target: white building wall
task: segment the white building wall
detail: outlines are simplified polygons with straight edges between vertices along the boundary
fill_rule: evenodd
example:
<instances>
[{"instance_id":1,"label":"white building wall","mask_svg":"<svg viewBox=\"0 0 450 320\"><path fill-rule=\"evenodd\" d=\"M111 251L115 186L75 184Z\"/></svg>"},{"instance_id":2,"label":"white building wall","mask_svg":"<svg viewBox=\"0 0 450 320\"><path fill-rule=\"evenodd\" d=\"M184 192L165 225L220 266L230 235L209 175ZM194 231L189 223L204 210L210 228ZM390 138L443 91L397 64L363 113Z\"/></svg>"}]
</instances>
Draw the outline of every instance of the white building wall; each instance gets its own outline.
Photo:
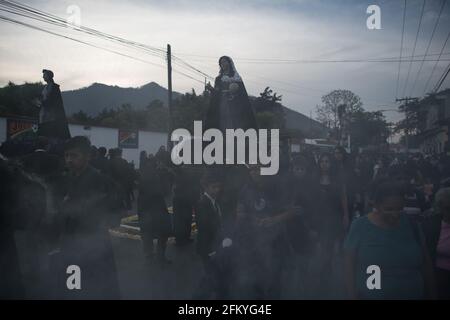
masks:
<instances>
[{"instance_id":1,"label":"white building wall","mask_svg":"<svg viewBox=\"0 0 450 320\"><path fill-rule=\"evenodd\" d=\"M146 151L148 155L151 153L155 154L162 145L166 146L167 142L167 134L165 133L145 131L139 131L138 143L138 149L133 149L123 148L123 158L130 162L134 162L136 168L139 168L139 156L141 151ZM94 127L86 127L79 125L70 124L69 129L72 136L80 135L88 137L93 145L97 147L104 147L108 149L118 147L118 129L114 128Z\"/></svg>"}]
</instances>

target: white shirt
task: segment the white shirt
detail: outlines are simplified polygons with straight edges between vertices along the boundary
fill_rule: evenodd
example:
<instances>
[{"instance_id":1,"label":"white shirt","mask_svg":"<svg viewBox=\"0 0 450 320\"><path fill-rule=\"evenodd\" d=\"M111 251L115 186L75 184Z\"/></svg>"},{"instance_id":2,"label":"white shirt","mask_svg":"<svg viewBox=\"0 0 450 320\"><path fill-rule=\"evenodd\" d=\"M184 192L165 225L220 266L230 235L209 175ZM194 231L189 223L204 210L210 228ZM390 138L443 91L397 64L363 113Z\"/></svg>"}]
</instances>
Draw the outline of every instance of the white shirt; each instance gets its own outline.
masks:
<instances>
[{"instance_id":1,"label":"white shirt","mask_svg":"<svg viewBox=\"0 0 450 320\"><path fill-rule=\"evenodd\" d=\"M204 192L204 194L211 202L213 206L217 211L220 217L221 216L222 216L220 208L217 204L216 206L216 200L210 196L207 192Z\"/></svg>"}]
</instances>

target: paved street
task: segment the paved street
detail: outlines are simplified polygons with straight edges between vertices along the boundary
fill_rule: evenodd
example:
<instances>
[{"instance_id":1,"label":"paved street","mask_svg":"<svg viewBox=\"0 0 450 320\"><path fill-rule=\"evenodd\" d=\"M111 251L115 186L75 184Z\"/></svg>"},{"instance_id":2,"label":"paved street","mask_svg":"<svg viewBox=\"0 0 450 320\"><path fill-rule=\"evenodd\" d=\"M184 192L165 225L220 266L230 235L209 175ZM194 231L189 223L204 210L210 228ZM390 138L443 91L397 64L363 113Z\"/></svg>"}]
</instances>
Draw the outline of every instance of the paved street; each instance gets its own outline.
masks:
<instances>
[{"instance_id":1,"label":"paved street","mask_svg":"<svg viewBox=\"0 0 450 320\"><path fill-rule=\"evenodd\" d=\"M140 240L137 240L113 237L113 243L117 266L120 286L123 299L191 299L194 288L198 282L202 272L202 266L199 259L195 253L193 244L182 248L177 248L173 244L169 244L167 250L167 256L173 263L169 265L160 266L154 261L149 262L144 259Z\"/></svg>"},{"instance_id":2,"label":"paved street","mask_svg":"<svg viewBox=\"0 0 450 320\"><path fill-rule=\"evenodd\" d=\"M181 248L176 247L171 240L167 248L167 256L173 263L169 265L160 266L154 261L149 262L144 259L140 240L113 236L113 243L122 295L122 299L191 299L194 291L199 281L203 271L200 260L195 251L195 243ZM309 268L308 276L304 277L305 273L300 271L294 272L285 277L283 284L284 289L282 295L282 299L342 299L343 295L342 272L342 259L335 259L331 288L328 292L319 293L316 289L319 278L317 271L320 258L314 257ZM297 261L293 261L293 265L298 267L305 263L301 258Z\"/></svg>"}]
</instances>

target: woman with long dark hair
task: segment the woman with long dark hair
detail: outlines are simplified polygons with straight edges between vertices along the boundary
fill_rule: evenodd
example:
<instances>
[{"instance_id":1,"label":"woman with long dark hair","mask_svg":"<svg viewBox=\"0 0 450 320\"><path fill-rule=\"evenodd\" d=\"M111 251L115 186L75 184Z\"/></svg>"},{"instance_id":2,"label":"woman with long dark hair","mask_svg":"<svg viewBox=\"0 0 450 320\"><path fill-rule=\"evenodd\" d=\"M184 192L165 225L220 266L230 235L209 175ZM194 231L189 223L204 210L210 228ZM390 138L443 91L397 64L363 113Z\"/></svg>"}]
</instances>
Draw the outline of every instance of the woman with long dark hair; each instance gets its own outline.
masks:
<instances>
[{"instance_id":1,"label":"woman with long dark hair","mask_svg":"<svg viewBox=\"0 0 450 320\"><path fill-rule=\"evenodd\" d=\"M336 179L336 181L342 194L343 218L342 224L343 224L345 230L349 227L351 215L353 210L354 196L353 174L350 161L350 157L344 147L340 146L337 146L334 151L334 172Z\"/></svg>"},{"instance_id":2,"label":"woman with long dark hair","mask_svg":"<svg viewBox=\"0 0 450 320\"><path fill-rule=\"evenodd\" d=\"M317 175L311 187L312 193L314 198L313 203L314 213L311 219L312 223L312 227L317 233L321 259L320 276L320 283L319 288L323 293L327 292L328 286L331 278L332 266L332 260L334 256L334 249L342 232L342 224L344 208L343 207L343 194L336 179L333 159L331 155L324 153L319 156L318 162Z\"/></svg>"}]
</instances>

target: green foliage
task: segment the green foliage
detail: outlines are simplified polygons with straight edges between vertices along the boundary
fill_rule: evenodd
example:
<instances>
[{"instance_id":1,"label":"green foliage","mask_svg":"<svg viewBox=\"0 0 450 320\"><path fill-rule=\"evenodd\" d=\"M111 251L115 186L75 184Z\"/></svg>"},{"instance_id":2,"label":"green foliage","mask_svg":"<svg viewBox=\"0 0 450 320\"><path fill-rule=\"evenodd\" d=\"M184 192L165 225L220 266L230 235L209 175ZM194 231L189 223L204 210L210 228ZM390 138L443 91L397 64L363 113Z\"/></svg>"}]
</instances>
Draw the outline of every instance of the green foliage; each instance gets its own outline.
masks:
<instances>
[{"instance_id":1,"label":"green foliage","mask_svg":"<svg viewBox=\"0 0 450 320\"><path fill-rule=\"evenodd\" d=\"M260 93L260 96L252 100L252 106L256 114L256 119L259 128L270 129L274 129L276 128L281 129L285 129L285 120L282 105L281 103L282 97L273 92L270 87L266 87L262 93Z\"/></svg>"},{"instance_id":2,"label":"green foliage","mask_svg":"<svg viewBox=\"0 0 450 320\"><path fill-rule=\"evenodd\" d=\"M40 110L35 106L34 100L40 97L44 86L42 83L26 83L22 85L16 85L10 81L6 86L0 89L0 115L13 115L37 118Z\"/></svg>"},{"instance_id":3,"label":"green foliage","mask_svg":"<svg viewBox=\"0 0 450 320\"><path fill-rule=\"evenodd\" d=\"M427 111L423 107L419 101L415 101L404 104L399 107L399 111L405 114L405 118L396 123L395 130L397 132L402 132L406 133L410 135L416 135L420 133L425 130L426 124L426 119Z\"/></svg>"},{"instance_id":4,"label":"green foliage","mask_svg":"<svg viewBox=\"0 0 450 320\"><path fill-rule=\"evenodd\" d=\"M192 132L193 132L193 127L194 121L203 121L209 104L209 96L205 95L197 95L193 89L191 93L186 93L179 98L173 102L172 125L173 128L185 128Z\"/></svg>"},{"instance_id":5,"label":"green foliage","mask_svg":"<svg viewBox=\"0 0 450 320\"><path fill-rule=\"evenodd\" d=\"M390 134L389 125L386 121L384 115L380 112L376 112L358 111L353 114L351 118L348 126L348 130L352 139L352 146L359 147L373 145L380 145L385 143Z\"/></svg>"}]
</instances>

